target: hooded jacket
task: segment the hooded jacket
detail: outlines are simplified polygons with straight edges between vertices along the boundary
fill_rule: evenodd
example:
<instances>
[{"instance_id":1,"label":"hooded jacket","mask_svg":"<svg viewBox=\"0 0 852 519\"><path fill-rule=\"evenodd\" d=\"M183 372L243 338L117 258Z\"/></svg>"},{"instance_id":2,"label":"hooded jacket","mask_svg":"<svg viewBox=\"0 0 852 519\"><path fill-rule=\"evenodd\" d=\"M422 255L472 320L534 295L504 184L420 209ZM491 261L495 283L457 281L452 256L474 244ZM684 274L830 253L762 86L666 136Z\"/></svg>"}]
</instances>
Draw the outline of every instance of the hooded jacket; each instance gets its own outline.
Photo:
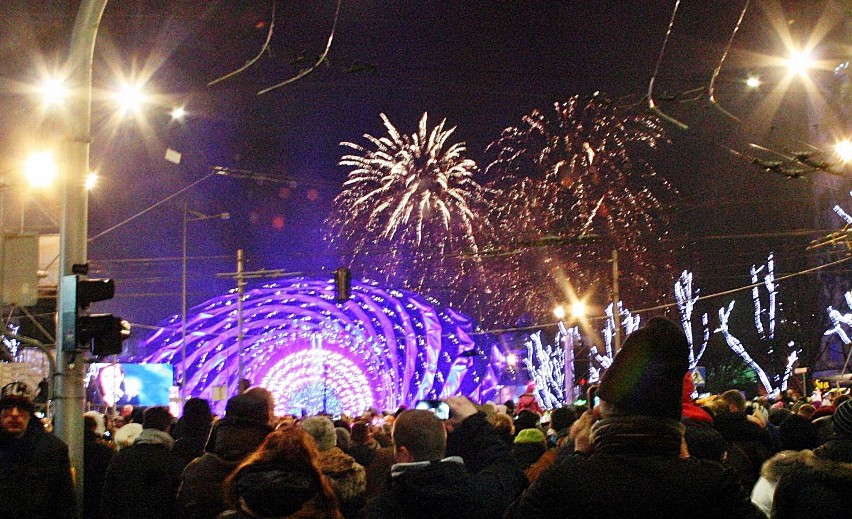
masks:
<instances>
[{"instance_id":1,"label":"hooded jacket","mask_svg":"<svg viewBox=\"0 0 852 519\"><path fill-rule=\"evenodd\" d=\"M271 431L269 426L254 422L224 418L213 426L203 455L195 459L184 469L177 495L177 502L184 519L215 519L219 513L225 511L228 507L224 500L224 490L222 485L226 477L251 453L259 446Z\"/></svg>"},{"instance_id":2,"label":"hooded jacket","mask_svg":"<svg viewBox=\"0 0 852 519\"><path fill-rule=\"evenodd\" d=\"M772 512L772 517L778 519L810 517L831 518L849 517L852 510L852 464L817 458L811 451L805 450L798 453L797 462L779 480L775 491Z\"/></svg>"},{"instance_id":3,"label":"hooded jacket","mask_svg":"<svg viewBox=\"0 0 852 519\"><path fill-rule=\"evenodd\" d=\"M328 479L340 504L341 511L345 517L353 517L364 504L365 500L366 476L364 467L359 464L350 456L337 447L320 452L317 461L320 470Z\"/></svg>"},{"instance_id":4,"label":"hooded jacket","mask_svg":"<svg viewBox=\"0 0 852 519\"><path fill-rule=\"evenodd\" d=\"M762 518L761 514L749 501L747 494L730 473L717 463L679 456L682 439L681 425L675 420L653 417L632 416L600 420L593 428L593 453L589 456L578 454L563 458L543 473L507 512L506 518L546 517L556 519L564 517L629 518Z\"/></svg>"}]
</instances>

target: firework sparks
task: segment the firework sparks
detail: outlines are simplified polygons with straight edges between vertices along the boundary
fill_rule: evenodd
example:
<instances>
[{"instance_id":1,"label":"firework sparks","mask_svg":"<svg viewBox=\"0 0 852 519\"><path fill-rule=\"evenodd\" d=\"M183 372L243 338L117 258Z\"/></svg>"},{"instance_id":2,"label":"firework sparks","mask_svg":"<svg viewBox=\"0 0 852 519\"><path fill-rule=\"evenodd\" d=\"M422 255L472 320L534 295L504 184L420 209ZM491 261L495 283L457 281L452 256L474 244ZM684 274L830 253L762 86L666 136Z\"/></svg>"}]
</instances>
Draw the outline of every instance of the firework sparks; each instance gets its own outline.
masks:
<instances>
[{"instance_id":1,"label":"firework sparks","mask_svg":"<svg viewBox=\"0 0 852 519\"><path fill-rule=\"evenodd\" d=\"M356 152L342 157L340 164L352 168L335 203L333 212L328 222L333 232L331 240L345 251L352 263L360 266L380 279L401 281L404 286L422 290L428 274L441 270L446 256L454 252L467 251L478 254L483 233L487 229L484 190L473 178L478 168L474 161L465 157L465 143L448 143L455 128L445 128L445 120L429 131L425 112L417 132L410 135L401 133L385 115L380 114L389 135L384 137L364 136L372 146L367 147L351 142L341 143Z\"/></svg>"}]
</instances>

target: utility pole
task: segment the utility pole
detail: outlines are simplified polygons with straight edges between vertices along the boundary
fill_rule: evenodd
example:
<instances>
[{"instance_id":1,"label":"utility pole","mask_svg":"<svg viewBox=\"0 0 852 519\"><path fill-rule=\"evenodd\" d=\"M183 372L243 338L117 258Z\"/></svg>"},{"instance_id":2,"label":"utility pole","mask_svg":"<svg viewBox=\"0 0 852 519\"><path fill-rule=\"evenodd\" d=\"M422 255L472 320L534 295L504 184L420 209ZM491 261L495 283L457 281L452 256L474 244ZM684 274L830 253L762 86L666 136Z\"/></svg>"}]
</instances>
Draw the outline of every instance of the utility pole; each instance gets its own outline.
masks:
<instances>
[{"instance_id":1,"label":"utility pole","mask_svg":"<svg viewBox=\"0 0 852 519\"><path fill-rule=\"evenodd\" d=\"M88 212L85 180L88 173L91 132L92 66L94 48L98 27L108 0L82 0L73 28L68 58L68 80L74 93L71 97L64 156L61 167L61 207L59 264L60 276L73 275L73 266L85 264L87 260L87 226ZM83 494L83 415L85 404L83 385L85 352L73 353L64 351L63 344L76 343L75 329L62 316L76 312L76 297L66 293L67 287L61 285L57 305L57 340L56 349L57 363L55 432L68 446L72 467L76 474L75 483L78 515L82 514Z\"/></svg>"},{"instance_id":2,"label":"utility pole","mask_svg":"<svg viewBox=\"0 0 852 519\"><path fill-rule=\"evenodd\" d=\"M621 347L622 331L619 302L620 298L619 291L619 279L618 256L618 251L616 247L612 251L612 266L613 286L612 293L613 315L615 329L614 338L614 349L613 354L617 354Z\"/></svg>"}]
</instances>

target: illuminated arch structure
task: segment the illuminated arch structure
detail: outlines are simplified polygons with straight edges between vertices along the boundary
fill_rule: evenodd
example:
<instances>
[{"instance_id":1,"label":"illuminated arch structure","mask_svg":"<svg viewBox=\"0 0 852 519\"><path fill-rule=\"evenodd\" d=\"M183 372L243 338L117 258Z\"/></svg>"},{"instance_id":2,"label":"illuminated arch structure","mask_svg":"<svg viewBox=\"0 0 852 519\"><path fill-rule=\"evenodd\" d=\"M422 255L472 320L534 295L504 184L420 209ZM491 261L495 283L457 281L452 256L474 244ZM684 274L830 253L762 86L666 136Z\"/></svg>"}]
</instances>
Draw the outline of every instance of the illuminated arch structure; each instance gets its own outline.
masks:
<instances>
[{"instance_id":1,"label":"illuminated arch structure","mask_svg":"<svg viewBox=\"0 0 852 519\"><path fill-rule=\"evenodd\" d=\"M333 283L327 279L290 278L245 291L243 306L243 377L274 392L278 415L321 412L359 414L369 407L392 410L422 400L463 394L479 402L494 396L496 380L488 356L496 341L491 336L476 332L476 324L469 318L428 298L404 290L386 289L369 282L352 282L352 298L344 303L336 303ZM186 331L187 396L211 398L213 386L226 386L229 395L235 394L239 374L237 297L235 290L197 306L187 316ZM182 380L182 354L180 316L175 316L159 331L146 341L147 351L154 351L145 361L174 364L176 380Z\"/></svg>"}]
</instances>

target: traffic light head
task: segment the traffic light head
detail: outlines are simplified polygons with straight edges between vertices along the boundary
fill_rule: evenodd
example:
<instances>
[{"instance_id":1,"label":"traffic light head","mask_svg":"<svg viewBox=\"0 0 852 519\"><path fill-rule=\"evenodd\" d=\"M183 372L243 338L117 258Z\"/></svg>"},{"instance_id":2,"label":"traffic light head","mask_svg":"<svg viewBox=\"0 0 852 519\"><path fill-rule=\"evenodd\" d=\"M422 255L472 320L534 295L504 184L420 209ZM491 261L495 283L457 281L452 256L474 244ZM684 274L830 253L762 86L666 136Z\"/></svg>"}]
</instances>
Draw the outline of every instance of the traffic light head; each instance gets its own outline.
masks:
<instances>
[{"instance_id":1,"label":"traffic light head","mask_svg":"<svg viewBox=\"0 0 852 519\"><path fill-rule=\"evenodd\" d=\"M130 323L110 314L92 314L94 315L80 316L77 320L77 340L82 347L91 349L92 354L99 357L120 354L122 350L122 343L130 334Z\"/></svg>"},{"instance_id":2,"label":"traffic light head","mask_svg":"<svg viewBox=\"0 0 852 519\"><path fill-rule=\"evenodd\" d=\"M334 277L335 301L340 302L345 302L349 300L351 296L351 272L349 268L341 267L335 271Z\"/></svg>"},{"instance_id":3,"label":"traffic light head","mask_svg":"<svg viewBox=\"0 0 852 519\"><path fill-rule=\"evenodd\" d=\"M91 303L101 301L112 299L115 294L115 284L113 280L109 279L78 279L76 289L76 298L77 306L84 309L88 308Z\"/></svg>"}]
</instances>

